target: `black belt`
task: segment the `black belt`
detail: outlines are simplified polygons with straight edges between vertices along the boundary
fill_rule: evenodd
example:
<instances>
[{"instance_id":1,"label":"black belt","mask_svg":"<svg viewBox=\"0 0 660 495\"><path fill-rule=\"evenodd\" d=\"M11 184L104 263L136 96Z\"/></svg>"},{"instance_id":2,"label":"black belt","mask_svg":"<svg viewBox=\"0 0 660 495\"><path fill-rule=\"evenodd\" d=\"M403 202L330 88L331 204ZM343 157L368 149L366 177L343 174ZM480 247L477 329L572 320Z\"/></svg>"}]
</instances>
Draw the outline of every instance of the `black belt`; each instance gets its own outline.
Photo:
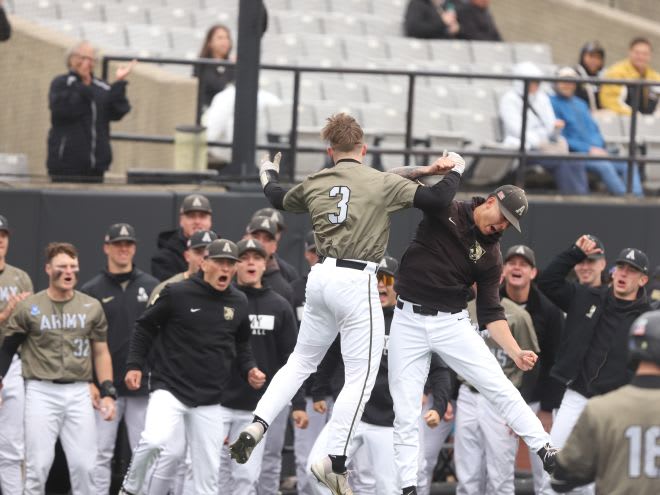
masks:
<instances>
[{"instance_id":1,"label":"black belt","mask_svg":"<svg viewBox=\"0 0 660 495\"><path fill-rule=\"evenodd\" d=\"M60 379L52 380L47 380L43 379L35 378L35 380L40 381L48 382L56 384L65 384L63 385L69 384L73 384L79 382L76 380L64 380Z\"/></svg>"},{"instance_id":2,"label":"black belt","mask_svg":"<svg viewBox=\"0 0 660 495\"><path fill-rule=\"evenodd\" d=\"M469 384L466 384L469 389L474 393L481 393L476 388Z\"/></svg>"},{"instance_id":3,"label":"black belt","mask_svg":"<svg viewBox=\"0 0 660 495\"><path fill-rule=\"evenodd\" d=\"M414 313L427 316L437 316L438 314L444 312L430 307L417 304L406 301L405 304L411 305ZM403 309L404 305L404 301L398 299L396 304L398 309ZM449 314L457 314L461 312L461 310L455 311Z\"/></svg>"},{"instance_id":4,"label":"black belt","mask_svg":"<svg viewBox=\"0 0 660 495\"><path fill-rule=\"evenodd\" d=\"M367 263L357 261L341 259L336 259L336 267L349 268L354 269L362 271L367 267Z\"/></svg>"}]
</instances>

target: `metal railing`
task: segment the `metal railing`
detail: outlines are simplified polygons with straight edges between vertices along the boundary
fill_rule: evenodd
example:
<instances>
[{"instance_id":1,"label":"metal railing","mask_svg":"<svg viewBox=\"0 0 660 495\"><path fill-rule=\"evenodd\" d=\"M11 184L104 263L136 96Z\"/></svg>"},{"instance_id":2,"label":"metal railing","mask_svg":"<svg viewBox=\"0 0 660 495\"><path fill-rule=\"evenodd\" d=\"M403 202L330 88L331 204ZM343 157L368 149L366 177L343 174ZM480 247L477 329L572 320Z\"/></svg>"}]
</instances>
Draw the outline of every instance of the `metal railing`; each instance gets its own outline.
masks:
<instances>
[{"instance_id":1,"label":"metal railing","mask_svg":"<svg viewBox=\"0 0 660 495\"><path fill-rule=\"evenodd\" d=\"M422 70L349 68L261 64L260 70L293 72L293 90L291 112L291 127L288 144L277 143L257 144L257 150L290 151L290 162L287 179L294 182L296 152L324 152L326 148L319 146L298 146L298 108L300 101L300 82L302 73L330 73L399 76L408 77L405 136L405 148L385 147L369 146L369 154L404 154L405 165L409 165L412 156L426 156L442 154L443 149L413 147L413 125L416 79L420 77L476 79L480 80L513 81L518 80L523 82L521 135L519 148L496 150L459 150L463 156L477 158L511 158L519 161L515 176L517 185L524 186L525 174L530 159L548 159L581 161L602 160L627 162L628 168L626 191L632 193L633 171L635 164L660 163L660 156L638 155L637 135L638 111L633 111L630 117L628 139L628 153L623 155L595 156L584 153L550 154L527 150L526 143L527 117L529 108L529 87L531 82L564 82L602 84L621 84L633 89L631 108L637 110L640 104L642 88L646 86L658 86L658 81L592 78L573 78L546 76L528 76L480 73L464 73ZM215 66L234 66L232 62L219 61L215 59L196 59L137 57L138 61L146 63L186 65L197 67L208 65ZM111 133L111 139L125 141L174 144L174 137L126 133ZM106 81L110 61L130 61L136 57L113 55L105 55L102 61L102 77ZM222 180L256 180L256 174L243 169L238 177L222 177ZM198 80L198 93L196 113L196 124L200 123L202 108L201 94L203 81ZM230 142L207 141L208 146L232 147Z\"/></svg>"}]
</instances>

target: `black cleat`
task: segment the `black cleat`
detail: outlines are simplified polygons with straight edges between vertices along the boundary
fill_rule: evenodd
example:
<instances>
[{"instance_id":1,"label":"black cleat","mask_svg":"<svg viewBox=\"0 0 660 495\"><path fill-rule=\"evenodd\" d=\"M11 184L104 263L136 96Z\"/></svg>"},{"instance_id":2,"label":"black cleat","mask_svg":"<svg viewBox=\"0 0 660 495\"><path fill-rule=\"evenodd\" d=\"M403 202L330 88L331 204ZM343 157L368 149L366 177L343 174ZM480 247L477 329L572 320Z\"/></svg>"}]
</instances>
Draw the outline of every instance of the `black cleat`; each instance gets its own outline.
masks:
<instances>
[{"instance_id":1,"label":"black cleat","mask_svg":"<svg viewBox=\"0 0 660 495\"><path fill-rule=\"evenodd\" d=\"M245 430L241 432L237 440L229 446L230 454L231 458L240 464L245 464L249 459L252 452L256 446L263 437L263 433L259 434L262 430L259 424L259 429L255 428L256 423L251 423Z\"/></svg>"},{"instance_id":2,"label":"black cleat","mask_svg":"<svg viewBox=\"0 0 660 495\"><path fill-rule=\"evenodd\" d=\"M407 487L403 489L402 494L403 495L417 495L416 487L412 486L413 487Z\"/></svg>"},{"instance_id":3,"label":"black cleat","mask_svg":"<svg viewBox=\"0 0 660 495\"><path fill-rule=\"evenodd\" d=\"M541 458L543 465L544 469L548 474L552 475L556 467L557 463L557 456L559 449L552 447L548 442L546 445L537 451L537 455Z\"/></svg>"}]
</instances>

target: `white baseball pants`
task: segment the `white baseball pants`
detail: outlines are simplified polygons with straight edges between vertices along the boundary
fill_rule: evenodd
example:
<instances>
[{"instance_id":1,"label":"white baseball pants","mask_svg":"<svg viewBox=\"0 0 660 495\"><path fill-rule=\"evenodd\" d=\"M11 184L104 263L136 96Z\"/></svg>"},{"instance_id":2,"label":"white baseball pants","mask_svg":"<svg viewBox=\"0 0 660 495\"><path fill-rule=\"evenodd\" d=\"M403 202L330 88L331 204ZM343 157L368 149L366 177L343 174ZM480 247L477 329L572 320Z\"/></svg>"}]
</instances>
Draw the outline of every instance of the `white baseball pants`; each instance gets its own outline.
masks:
<instances>
[{"instance_id":1,"label":"white baseball pants","mask_svg":"<svg viewBox=\"0 0 660 495\"><path fill-rule=\"evenodd\" d=\"M262 467L262 460L267 441L263 441L258 444L253 451L247 463L243 464L228 462L221 462L219 490L217 495L255 495L257 491L257 485ZM224 429L231 444L238 438L241 431L252 422L253 416L252 412L238 409L225 408ZM227 446L223 446L223 458L229 459L229 451ZM271 428L269 428L266 438L271 434Z\"/></svg>"},{"instance_id":2,"label":"white baseball pants","mask_svg":"<svg viewBox=\"0 0 660 495\"><path fill-rule=\"evenodd\" d=\"M567 388L564 394L560 407L554 420L550 435L554 446L561 449L565 444L580 416L587 404L588 399L579 393L569 388ZM544 473L542 489L540 493L544 495L551 495L556 493L551 487L549 474ZM595 484L590 484L570 491L571 494L592 495L595 490Z\"/></svg>"},{"instance_id":3,"label":"white baseball pants","mask_svg":"<svg viewBox=\"0 0 660 495\"><path fill-rule=\"evenodd\" d=\"M25 447L24 442L24 414L25 392L24 383L21 370L21 361L16 354L3 380L3 387L0 393L0 491L7 494L21 494L23 490L23 480L22 465L24 458Z\"/></svg>"},{"instance_id":4,"label":"white baseball pants","mask_svg":"<svg viewBox=\"0 0 660 495\"><path fill-rule=\"evenodd\" d=\"M306 397L306 410L309 420L307 428L305 429L294 428L294 447L296 467L296 474L297 484L296 488L298 495L314 495L310 487L310 483L316 483L316 480L307 468L307 462L312 448L316 440L330 417L333 403L332 397L327 397L325 400L328 410L324 413L319 413L313 410L313 399L310 397Z\"/></svg>"},{"instance_id":5,"label":"white baseball pants","mask_svg":"<svg viewBox=\"0 0 660 495\"><path fill-rule=\"evenodd\" d=\"M379 366L384 344L384 319L378 296L376 277L377 264L369 262L364 270L336 267L334 258L326 258L323 263L318 263L312 267L306 287L306 302L296 346L285 365L277 373L257 406L255 414L270 424L289 402L307 377L315 370L339 331L341 338L341 347L345 368L345 384L335 403L331 420L327 454L338 455L347 455L351 440L373 387Z\"/></svg>"},{"instance_id":6,"label":"white baseball pants","mask_svg":"<svg viewBox=\"0 0 660 495\"><path fill-rule=\"evenodd\" d=\"M262 495L270 495L279 493L282 464L282 451L284 446L286 433L290 412L290 407L286 406L278 415L269 427L263 443L265 444L257 486L257 494Z\"/></svg>"},{"instance_id":7,"label":"white baseball pants","mask_svg":"<svg viewBox=\"0 0 660 495\"><path fill-rule=\"evenodd\" d=\"M49 472L54 458L56 441L59 437L67 459L73 495L97 495L93 478L97 450L95 416L88 383L78 382L71 384L56 384L47 381L27 380L25 399L25 445L26 475L24 495L43 495Z\"/></svg>"},{"instance_id":8,"label":"white baseball pants","mask_svg":"<svg viewBox=\"0 0 660 495\"><path fill-rule=\"evenodd\" d=\"M100 411L96 411L96 421L98 449L94 476L97 493L105 495L109 493L111 482L111 462L114 454L119 424L123 417L126 425L130 447L134 450L143 431L148 400L148 396L132 396L130 397L119 397L116 402L116 415L112 421L105 421Z\"/></svg>"},{"instance_id":9,"label":"white baseball pants","mask_svg":"<svg viewBox=\"0 0 660 495\"><path fill-rule=\"evenodd\" d=\"M533 477L534 489L534 494L539 494L542 488L545 472L541 458L534 452L528 449L528 454ZM539 402L533 402L528 404L534 413L538 415L541 406ZM555 409L553 412L553 418L556 411Z\"/></svg>"},{"instance_id":10,"label":"white baseball pants","mask_svg":"<svg viewBox=\"0 0 660 495\"><path fill-rule=\"evenodd\" d=\"M465 385L460 386L457 403L456 430L454 444L454 458L458 482L457 495L513 495L515 491L514 487L515 459L518 448L518 438L511 430L505 421L488 400L479 393L471 390Z\"/></svg>"},{"instance_id":11,"label":"white baseball pants","mask_svg":"<svg viewBox=\"0 0 660 495\"><path fill-rule=\"evenodd\" d=\"M454 419L448 422L442 419L440 423L436 428L431 428L423 421L422 428L422 433L424 448L423 453L425 461L424 467L420 466L419 471L418 480L424 481L422 483L418 482L417 489L419 495L430 495L430 491L434 471L438 462L439 455L454 427ZM425 414L433 405L433 396L429 393L427 402L421 413ZM452 402L454 413L456 415L456 404Z\"/></svg>"},{"instance_id":12,"label":"white baseball pants","mask_svg":"<svg viewBox=\"0 0 660 495\"><path fill-rule=\"evenodd\" d=\"M146 495L160 495L170 493L173 495L180 495L183 491L184 482L188 468L186 464L186 454L187 448L185 422L180 422L175 426L175 431L167 442L157 459L150 469L143 490Z\"/></svg>"},{"instance_id":13,"label":"white baseball pants","mask_svg":"<svg viewBox=\"0 0 660 495\"><path fill-rule=\"evenodd\" d=\"M456 314L440 313L436 316L414 314L411 303L404 302L403 309L396 308L390 331L388 348L389 382L395 409L394 435L395 457L398 470L401 476L402 487L414 486L417 481L419 449L419 419L422 407L420 399L430 366L430 352L437 352L446 364L476 387L506 420L510 427L536 452L550 441L550 436L544 431L540 421L523 400L519 392L507 378L482 338L474 331L466 310Z\"/></svg>"},{"instance_id":14,"label":"white baseball pants","mask_svg":"<svg viewBox=\"0 0 660 495\"><path fill-rule=\"evenodd\" d=\"M124 489L132 493L139 493L148 470L164 448L173 434L177 431L177 425L183 421L191 455L193 484L195 495L217 495L221 448L225 437L224 426L225 409L219 405L191 407L184 405L172 394L165 390L155 390L150 396L146 416L145 427L135 451L123 484Z\"/></svg>"}]
</instances>

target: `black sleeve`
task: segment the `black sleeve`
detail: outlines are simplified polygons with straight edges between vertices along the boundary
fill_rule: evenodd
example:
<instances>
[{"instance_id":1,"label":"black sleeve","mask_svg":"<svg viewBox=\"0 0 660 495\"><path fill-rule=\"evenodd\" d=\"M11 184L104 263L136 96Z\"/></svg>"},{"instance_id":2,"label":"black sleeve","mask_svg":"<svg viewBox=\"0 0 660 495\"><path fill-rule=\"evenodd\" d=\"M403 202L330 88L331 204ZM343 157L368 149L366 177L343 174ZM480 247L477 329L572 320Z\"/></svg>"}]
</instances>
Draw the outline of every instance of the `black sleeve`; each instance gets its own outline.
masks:
<instances>
[{"instance_id":1,"label":"black sleeve","mask_svg":"<svg viewBox=\"0 0 660 495\"><path fill-rule=\"evenodd\" d=\"M418 187L415 194L413 202L413 206L425 212L433 215L439 211L448 208L454 198L460 184L461 176L458 172L450 172L440 181L431 187Z\"/></svg>"},{"instance_id":2,"label":"black sleeve","mask_svg":"<svg viewBox=\"0 0 660 495\"><path fill-rule=\"evenodd\" d=\"M425 2L417 0L412 0L409 3L406 11L404 25L406 36L418 38L429 39L447 38L447 28L434 6L429 2Z\"/></svg>"},{"instance_id":3,"label":"black sleeve","mask_svg":"<svg viewBox=\"0 0 660 495\"><path fill-rule=\"evenodd\" d=\"M317 369L311 391L314 402L323 400L332 395L331 379L337 366L339 366L342 359L341 354L340 339L338 336L328 350L325 356Z\"/></svg>"},{"instance_id":4,"label":"black sleeve","mask_svg":"<svg viewBox=\"0 0 660 495\"><path fill-rule=\"evenodd\" d=\"M587 258L582 250L575 245L555 257L547 267L541 273L536 282L538 286L545 295L563 311L567 312L574 298L577 291L578 285L567 281L566 277L576 264Z\"/></svg>"},{"instance_id":5,"label":"black sleeve","mask_svg":"<svg viewBox=\"0 0 660 495\"><path fill-rule=\"evenodd\" d=\"M287 361L296 344L297 336L297 326L292 307L289 305L283 305L281 318L281 325L279 329L276 344L278 355L279 367L281 368Z\"/></svg>"},{"instance_id":6,"label":"black sleeve","mask_svg":"<svg viewBox=\"0 0 660 495\"><path fill-rule=\"evenodd\" d=\"M305 384L298 390L291 401L293 411L301 411L299 410L305 411L306 409L305 386Z\"/></svg>"},{"instance_id":7,"label":"black sleeve","mask_svg":"<svg viewBox=\"0 0 660 495\"><path fill-rule=\"evenodd\" d=\"M551 369L557 359L565 319L561 311L557 308L553 306L553 310L549 315L546 335L544 336L545 344L545 349L542 350L542 364L540 371L539 383L542 393L540 400L540 404L541 410L550 412L554 409L559 407L565 386L561 383L550 374Z\"/></svg>"},{"instance_id":8,"label":"black sleeve","mask_svg":"<svg viewBox=\"0 0 660 495\"><path fill-rule=\"evenodd\" d=\"M238 363L243 379L247 380L248 373L253 368L258 367L252 351L250 343L251 329L248 315L246 310L244 317L241 321L240 325L236 334L236 362Z\"/></svg>"},{"instance_id":9,"label":"black sleeve","mask_svg":"<svg viewBox=\"0 0 660 495\"><path fill-rule=\"evenodd\" d=\"M264 189L264 193L271 204L275 208L279 210L284 210L283 201L285 196L289 189L285 188L278 183L277 182L270 181Z\"/></svg>"},{"instance_id":10,"label":"black sleeve","mask_svg":"<svg viewBox=\"0 0 660 495\"><path fill-rule=\"evenodd\" d=\"M441 418L446 411L453 387L451 373L449 369L437 354L432 353L429 375L428 379L430 384L430 389L433 396L433 404L432 409L437 411Z\"/></svg>"},{"instance_id":11,"label":"black sleeve","mask_svg":"<svg viewBox=\"0 0 660 495\"><path fill-rule=\"evenodd\" d=\"M51 84L49 94L49 104L53 120L63 122L69 122L78 121L81 117L90 112L90 102L93 98L92 91L73 75L69 74L64 76L59 76L54 79Z\"/></svg>"},{"instance_id":12,"label":"black sleeve","mask_svg":"<svg viewBox=\"0 0 660 495\"><path fill-rule=\"evenodd\" d=\"M108 103L108 111L109 119L113 121L117 121L119 120L130 111L131 107L126 95L126 91L127 81L117 81L111 85L110 93Z\"/></svg>"},{"instance_id":13,"label":"black sleeve","mask_svg":"<svg viewBox=\"0 0 660 495\"><path fill-rule=\"evenodd\" d=\"M0 350L0 377L5 376L11 364L14 355L20 346L26 339L27 335L23 333L18 333L6 337Z\"/></svg>"},{"instance_id":14,"label":"black sleeve","mask_svg":"<svg viewBox=\"0 0 660 495\"><path fill-rule=\"evenodd\" d=\"M557 462L556 466L551 478L551 485L553 490L558 493L566 493L576 488L590 483L594 481L593 479L588 479L574 478L569 470L566 469L561 463Z\"/></svg>"},{"instance_id":15,"label":"black sleeve","mask_svg":"<svg viewBox=\"0 0 660 495\"><path fill-rule=\"evenodd\" d=\"M506 316L502 306L499 291L499 284L501 279L502 269L502 265L500 261L485 270L479 270L476 277L477 287L476 302L477 318L480 328L484 328L489 324L495 321L506 320Z\"/></svg>"},{"instance_id":16,"label":"black sleeve","mask_svg":"<svg viewBox=\"0 0 660 495\"><path fill-rule=\"evenodd\" d=\"M6 41L10 38L11 34L11 26L9 22L4 8L0 5L0 41Z\"/></svg>"},{"instance_id":17,"label":"black sleeve","mask_svg":"<svg viewBox=\"0 0 660 495\"><path fill-rule=\"evenodd\" d=\"M143 314L136 320L135 329L130 340L126 367L127 371L134 370L144 370L146 359L152 347L154 340L165 324L171 313L171 306L172 302L170 292L170 287L168 286L163 289L158 298L153 305L147 307Z\"/></svg>"}]
</instances>

